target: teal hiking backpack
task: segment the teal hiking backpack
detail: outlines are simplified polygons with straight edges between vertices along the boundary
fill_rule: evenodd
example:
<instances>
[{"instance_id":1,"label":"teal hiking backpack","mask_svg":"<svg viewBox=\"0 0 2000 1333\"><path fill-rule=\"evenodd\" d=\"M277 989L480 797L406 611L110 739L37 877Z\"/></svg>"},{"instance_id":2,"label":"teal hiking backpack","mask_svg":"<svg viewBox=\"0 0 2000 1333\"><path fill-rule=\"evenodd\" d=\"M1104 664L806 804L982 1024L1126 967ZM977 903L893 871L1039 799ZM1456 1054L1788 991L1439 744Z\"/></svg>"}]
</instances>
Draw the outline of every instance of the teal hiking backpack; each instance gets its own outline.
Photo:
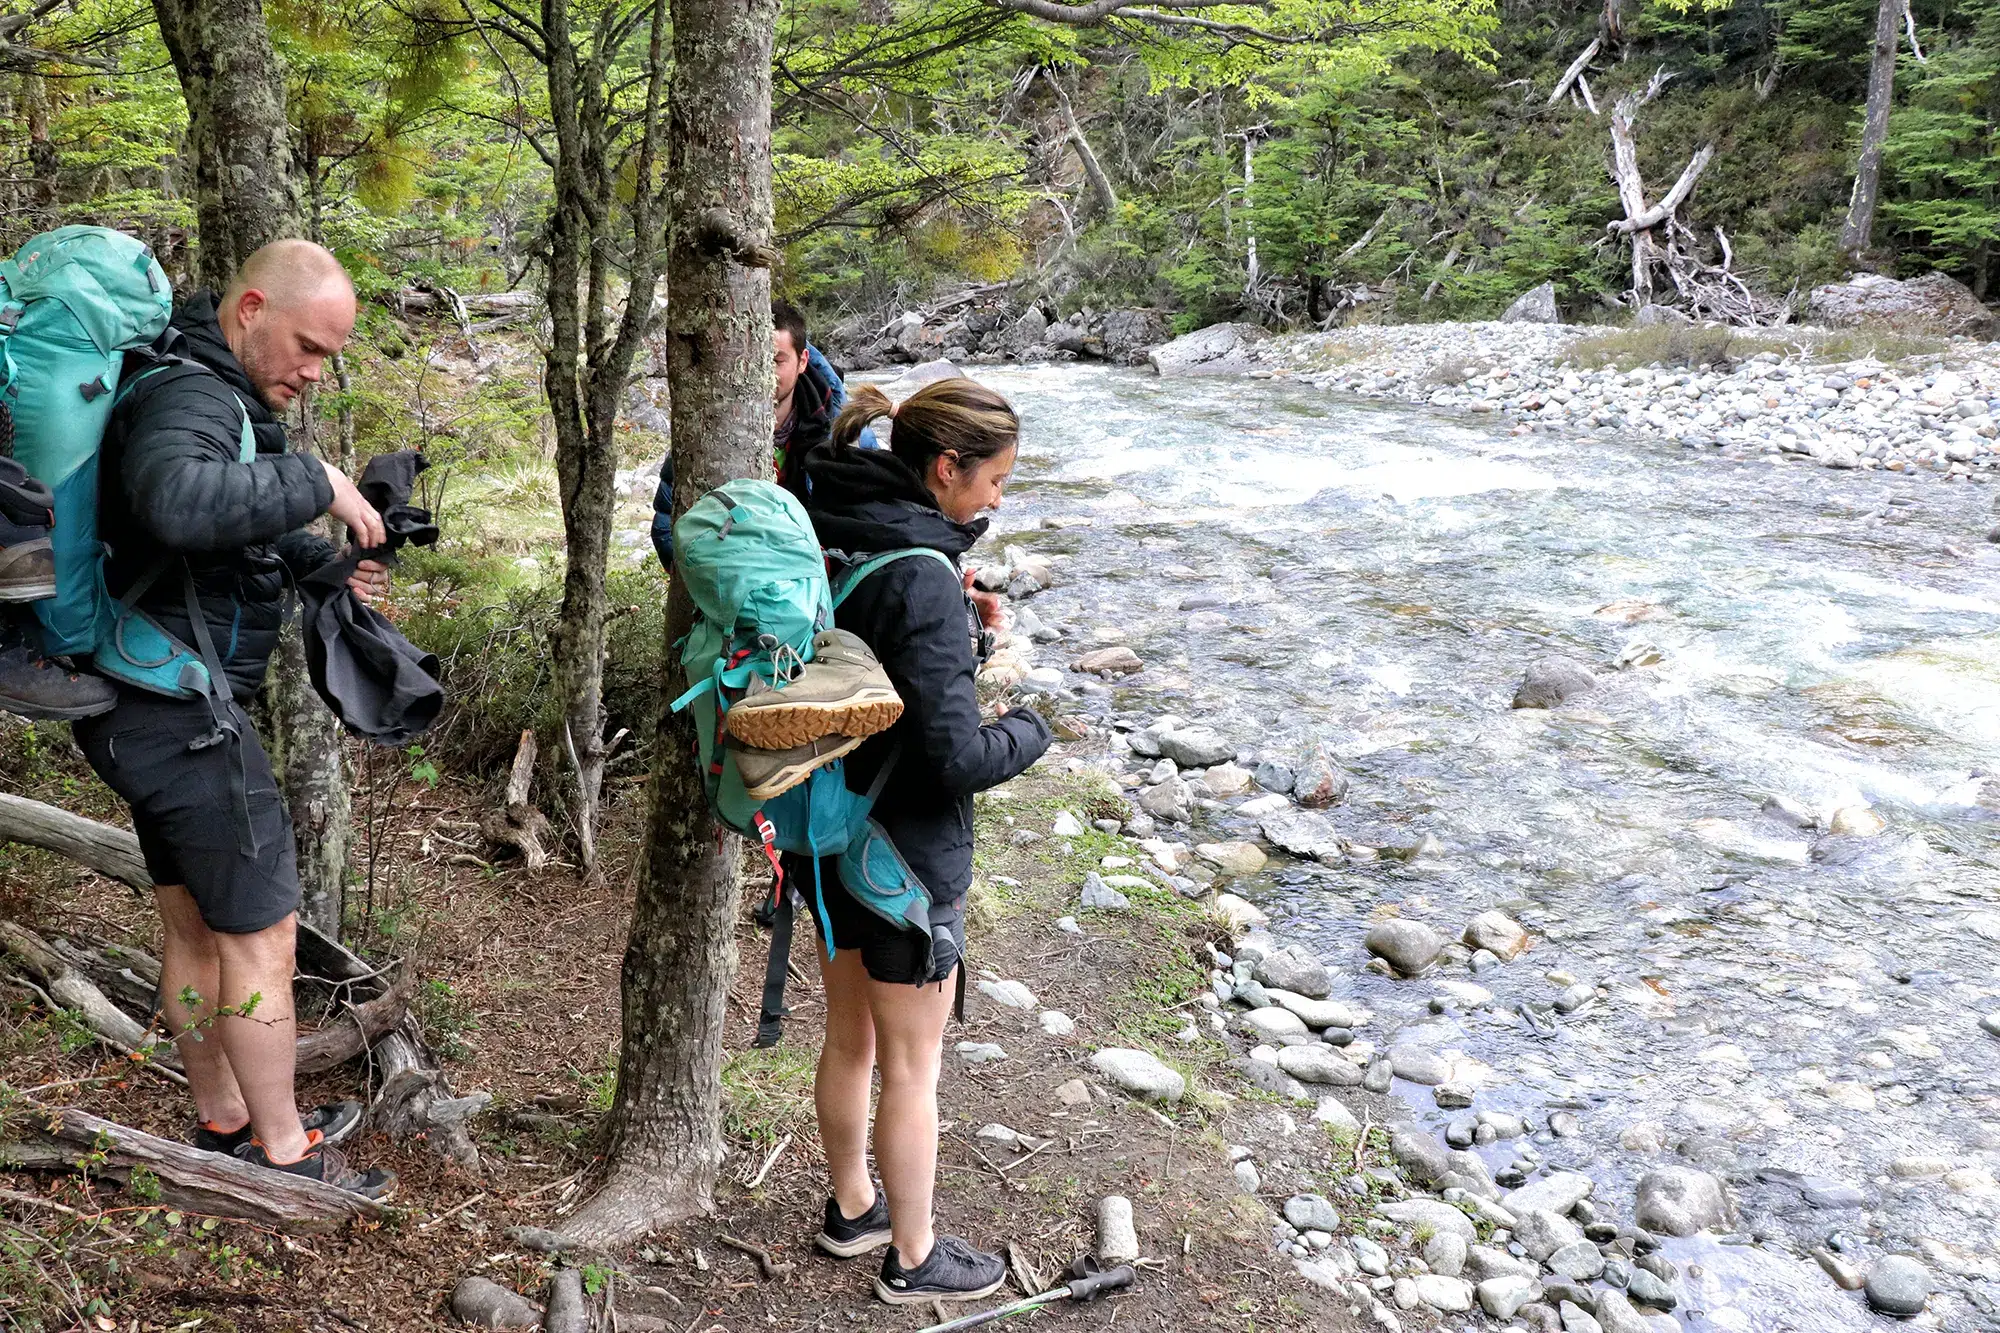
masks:
<instances>
[{"instance_id":1,"label":"teal hiking backpack","mask_svg":"<svg viewBox=\"0 0 2000 1333\"><path fill-rule=\"evenodd\" d=\"M775 896L785 892L778 852L811 856L815 867L814 905L831 958L831 929L819 876L820 857L839 857L840 879L854 899L886 921L930 939L930 894L870 813L898 757L890 755L865 793L848 789L841 760L816 769L805 781L766 802L748 796L721 726L724 712L755 675L769 685L792 663L810 661L814 635L834 624L834 611L862 580L887 564L906 558L932 558L952 567L950 557L925 547L876 554L843 570L830 586L825 555L803 507L790 493L773 483L744 479L712 490L695 502L673 527L677 577L685 582L698 613L693 629L678 646L691 688L673 703L674 712L694 706L697 752L711 809L724 825L759 844L773 866Z\"/></svg>"},{"instance_id":2,"label":"teal hiking backpack","mask_svg":"<svg viewBox=\"0 0 2000 1333\"><path fill-rule=\"evenodd\" d=\"M32 238L0 266L0 406L11 418L14 458L53 492L56 597L34 603L47 654L91 658L100 671L126 683L173 697L199 697L228 691L212 650L197 654L132 605L164 570L149 571L120 602L108 597L103 578L104 547L97 532L99 450L115 404L138 380L186 366L189 373L211 373L164 343L174 296L166 275L142 241L103 227L67 226ZM255 431L245 409L239 442L239 462L255 459ZM146 353L155 363L121 384L127 352ZM196 633L207 637L197 615Z\"/></svg>"}]
</instances>

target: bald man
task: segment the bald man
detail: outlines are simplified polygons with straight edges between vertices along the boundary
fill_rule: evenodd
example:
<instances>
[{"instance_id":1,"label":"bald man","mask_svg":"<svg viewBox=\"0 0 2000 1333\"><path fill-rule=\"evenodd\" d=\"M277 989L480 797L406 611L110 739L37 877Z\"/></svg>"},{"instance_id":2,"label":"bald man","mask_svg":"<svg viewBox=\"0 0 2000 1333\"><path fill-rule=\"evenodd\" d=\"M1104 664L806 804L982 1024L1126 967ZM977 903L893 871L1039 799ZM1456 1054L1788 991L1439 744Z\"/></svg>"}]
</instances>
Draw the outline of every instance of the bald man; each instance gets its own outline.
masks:
<instances>
[{"instance_id":1,"label":"bald man","mask_svg":"<svg viewBox=\"0 0 2000 1333\"><path fill-rule=\"evenodd\" d=\"M129 803L164 925L161 995L196 1105L195 1146L381 1198L394 1186L386 1172L353 1170L332 1146L359 1126L360 1106L346 1101L301 1115L295 1099L292 982L299 886L293 829L269 762L242 707L259 689L282 627L287 583L333 558L334 550L304 526L325 512L344 522L362 549L382 544L383 522L344 474L307 453L289 452L281 414L348 339L357 314L353 289L334 255L305 241L279 241L253 254L220 299L199 291L177 309L162 340L129 358L100 459L100 532L109 544L106 585L219 669L228 686L215 697L172 698L121 685L114 710L74 724L74 735L96 773ZM379 589L387 571L365 563L353 586L365 597Z\"/></svg>"}]
</instances>

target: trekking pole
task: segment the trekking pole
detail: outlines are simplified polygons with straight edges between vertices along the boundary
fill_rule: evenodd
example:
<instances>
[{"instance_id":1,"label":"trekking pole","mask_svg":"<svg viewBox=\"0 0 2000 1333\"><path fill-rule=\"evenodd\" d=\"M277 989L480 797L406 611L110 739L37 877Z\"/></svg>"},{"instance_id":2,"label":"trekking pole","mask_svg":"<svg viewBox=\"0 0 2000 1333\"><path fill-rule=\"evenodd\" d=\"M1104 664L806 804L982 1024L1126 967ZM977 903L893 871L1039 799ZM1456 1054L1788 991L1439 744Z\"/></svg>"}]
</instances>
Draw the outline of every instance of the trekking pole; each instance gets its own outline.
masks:
<instances>
[{"instance_id":1,"label":"trekking pole","mask_svg":"<svg viewBox=\"0 0 2000 1333\"><path fill-rule=\"evenodd\" d=\"M1102 1272L1089 1272L1063 1285L1005 1306L925 1328L918 1333L954 1333L1015 1315L1029 1312L1065 1299L1085 1304L1109 1292L1130 1286L1135 1281L1135 1269L1130 1265L1120 1265Z\"/></svg>"}]
</instances>

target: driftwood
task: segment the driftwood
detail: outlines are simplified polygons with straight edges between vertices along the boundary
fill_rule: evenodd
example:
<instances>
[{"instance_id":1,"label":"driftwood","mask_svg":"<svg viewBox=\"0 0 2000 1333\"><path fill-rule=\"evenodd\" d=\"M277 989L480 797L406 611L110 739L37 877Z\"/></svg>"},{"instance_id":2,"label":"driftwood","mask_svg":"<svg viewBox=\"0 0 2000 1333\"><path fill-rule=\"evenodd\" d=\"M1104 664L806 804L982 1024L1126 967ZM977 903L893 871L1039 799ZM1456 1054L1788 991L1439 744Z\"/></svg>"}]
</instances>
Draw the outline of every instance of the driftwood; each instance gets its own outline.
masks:
<instances>
[{"instance_id":1,"label":"driftwood","mask_svg":"<svg viewBox=\"0 0 2000 1333\"><path fill-rule=\"evenodd\" d=\"M360 1057L403 1023L409 1008L409 983L405 981L376 997L346 1007L330 1018L328 1023L317 1030L299 1037L296 1044L295 1071L300 1075L323 1072Z\"/></svg>"},{"instance_id":2,"label":"driftwood","mask_svg":"<svg viewBox=\"0 0 2000 1333\"><path fill-rule=\"evenodd\" d=\"M388 1031L372 1049L386 1082L371 1107L370 1120L391 1134L420 1136L450 1159L476 1168L479 1154L466 1131L465 1120L491 1100L487 1093L457 1097L423 1045L420 1029L404 1003L378 1005L359 1021L364 1032L382 1024ZM0 841L16 841L58 852L96 871L145 891L152 888L134 834L38 802L0 794ZM382 972L301 920L297 928L297 956L301 973L344 988L359 1009L392 993ZM92 986L108 1013L98 1011L75 982L92 983L54 949L41 945L41 965L54 965L69 979L61 989L76 1000L49 989L54 1002L104 1017L108 1029L117 1027L110 1014L139 1026ZM20 957L22 942L32 954L40 938L11 923L0 922L0 945ZM352 1022L309 1035L306 1041L335 1051L357 1036ZM160 1064L172 1058L162 1051Z\"/></svg>"},{"instance_id":3,"label":"driftwood","mask_svg":"<svg viewBox=\"0 0 2000 1333\"><path fill-rule=\"evenodd\" d=\"M1602 45L1602 37L1593 39L1568 68L1551 93L1545 105L1554 107L1575 82L1582 77L1590 61L1597 55Z\"/></svg>"},{"instance_id":4,"label":"driftwood","mask_svg":"<svg viewBox=\"0 0 2000 1333\"><path fill-rule=\"evenodd\" d=\"M417 289L403 289L387 298L387 303L405 313L436 313L455 317L461 312L492 317L535 313L540 304L539 294L529 291L514 291L481 294Z\"/></svg>"},{"instance_id":5,"label":"driftwood","mask_svg":"<svg viewBox=\"0 0 2000 1333\"><path fill-rule=\"evenodd\" d=\"M481 829L491 843L516 848L529 870L538 870L547 864L548 856L542 841L549 831L548 819L528 800L538 751L535 733L525 728L521 734L500 810L488 814Z\"/></svg>"},{"instance_id":6,"label":"driftwood","mask_svg":"<svg viewBox=\"0 0 2000 1333\"><path fill-rule=\"evenodd\" d=\"M12 1117L0 1139L0 1164L10 1169L69 1170L83 1164L93 1173L126 1182L134 1169L144 1168L156 1178L161 1203L194 1212L243 1218L255 1223L300 1230L327 1230L350 1221L380 1221L389 1214L384 1205L316 1181L256 1167L228 1155L207 1152L130 1129L70 1107L48 1107L29 1102Z\"/></svg>"}]
</instances>

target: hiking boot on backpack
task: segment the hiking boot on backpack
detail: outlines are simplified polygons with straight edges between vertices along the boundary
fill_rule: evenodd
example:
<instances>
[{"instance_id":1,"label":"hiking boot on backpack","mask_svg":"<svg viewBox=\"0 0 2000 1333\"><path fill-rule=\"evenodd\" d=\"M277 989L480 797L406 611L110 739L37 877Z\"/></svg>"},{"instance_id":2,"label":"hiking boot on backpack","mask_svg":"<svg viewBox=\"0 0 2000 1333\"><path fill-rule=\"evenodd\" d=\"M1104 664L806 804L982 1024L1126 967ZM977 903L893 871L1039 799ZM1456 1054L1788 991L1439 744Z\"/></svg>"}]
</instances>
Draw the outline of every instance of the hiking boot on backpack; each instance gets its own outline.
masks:
<instances>
[{"instance_id":1,"label":"hiking boot on backpack","mask_svg":"<svg viewBox=\"0 0 2000 1333\"><path fill-rule=\"evenodd\" d=\"M308 1132L308 1149L297 1162L279 1163L272 1162L263 1144L254 1138L235 1150L235 1157L252 1165L318 1181L371 1200L380 1201L392 1197L397 1185L396 1175L381 1168L369 1168L363 1171L353 1169L342 1152L326 1143L322 1132L316 1129Z\"/></svg>"},{"instance_id":2,"label":"hiking boot on backpack","mask_svg":"<svg viewBox=\"0 0 2000 1333\"><path fill-rule=\"evenodd\" d=\"M857 635L838 629L827 629L813 638L813 659L797 669L789 681L770 686L754 678L747 693L728 709L724 723L729 733L748 746L782 752L832 734L860 740L887 729L902 715L904 705L871 649Z\"/></svg>"},{"instance_id":3,"label":"hiking boot on backpack","mask_svg":"<svg viewBox=\"0 0 2000 1333\"><path fill-rule=\"evenodd\" d=\"M842 758L860 745L864 737L833 734L820 736L788 749L773 750L732 743L729 748L748 797L757 801L771 800L803 782L817 769Z\"/></svg>"},{"instance_id":4,"label":"hiking boot on backpack","mask_svg":"<svg viewBox=\"0 0 2000 1333\"><path fill-rule=\"evenodd\" d=\"M75 720L109 712L118 702L117 690L110 682L98 676L79 673L45 657L33 642L34 632L27 624L9 623L0 626L0 708L34 720ZM12 614L25 617L26 611Z\"/></svg>"},{"instance_id":5,"label":"hiking boot on backpack","mask_svg":"<svg viewBox=\"0 0 2000 1333\"><path fill-rule=\"evenodd\" d=\"M0 603L16 603L47 599L57 594L52 536L52 492L10 457L0 457Z\"/></svg>"}]
</instances>

